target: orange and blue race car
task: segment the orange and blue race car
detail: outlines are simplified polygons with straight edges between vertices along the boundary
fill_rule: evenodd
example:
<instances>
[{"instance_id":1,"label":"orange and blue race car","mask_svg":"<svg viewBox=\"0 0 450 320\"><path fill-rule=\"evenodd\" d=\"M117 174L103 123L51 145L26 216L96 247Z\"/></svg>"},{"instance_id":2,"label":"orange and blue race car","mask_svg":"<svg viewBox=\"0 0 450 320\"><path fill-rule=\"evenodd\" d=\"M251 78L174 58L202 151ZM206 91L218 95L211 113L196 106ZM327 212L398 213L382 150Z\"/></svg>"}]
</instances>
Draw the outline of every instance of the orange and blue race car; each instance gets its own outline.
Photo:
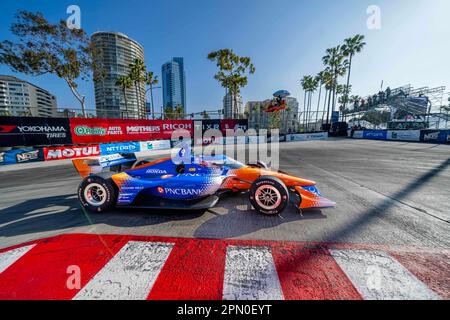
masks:
<instances>
[{"instance_id":1,"label":"orange and blue race car","mask_svg":"<svg viewBox=\"0 0 450 320\"><path fill-rule=\"evenodd\" d=\"M305 179L280 171L271 170L262 162L245 165L224 155L214 156L192 156L190 163L182 163L176 164L170 157L153 161L142 159L138 160L134 153L104 156L96 158L74 159L73 163L80 175L84 178L78 189L78 196L82 206L86 209L93 212L102 212L117 207L186 210L204 210L214 207L224 194L230 194L248 192L251 205L259 214L274 215L282 213L289 203L293 203L299 210L313 208L325 208L334 207L336 203L323 197L318 190L314 181Z\"/></svg>"}]
</instances>

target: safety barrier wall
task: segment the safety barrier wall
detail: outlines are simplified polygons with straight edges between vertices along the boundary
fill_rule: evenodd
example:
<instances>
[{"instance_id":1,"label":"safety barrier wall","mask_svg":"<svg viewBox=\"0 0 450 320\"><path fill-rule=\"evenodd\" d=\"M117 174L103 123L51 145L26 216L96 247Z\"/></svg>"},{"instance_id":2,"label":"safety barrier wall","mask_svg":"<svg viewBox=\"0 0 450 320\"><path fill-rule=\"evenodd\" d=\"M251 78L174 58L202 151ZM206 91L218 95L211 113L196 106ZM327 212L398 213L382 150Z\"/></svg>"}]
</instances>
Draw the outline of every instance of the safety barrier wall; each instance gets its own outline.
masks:
<instances>
[{"instance_id":1,"label":"safety barrier wall","mask_svg":"<svg viewBox=\"0 0 450 320\"><path fill-rule=\"evenodd\" d=\"M136 141L126 142L104 143L77 145L51 146L39 148L33 148L17 149L0 152L0 165L40 161L50 161L107 155L119 153L138 152L142 152L156 150L168 150L177 145L179 141L163 140L154 140L150 141ZM323 140L328 137L328 133L316 133L314 134L284 135L270 137L254 136L242 136L218 138L213 141L210 138L200 142L204 145L225 143L230 144L255 144L276 141L280 142L318 140ZM197 146L200 143L196 142Z\"/></svg>"},{"instance_id":2,"label":"safety barrier wall","mask_svg":"<svg viewBox=\"0 0 450 320\"><path fill-rule=\"evenodd\" d=\"M362 130L353 132L349 131L348 136L355 139L383 140L396 141L421 142L436 143L443 144L450 143L450 130L434 130L429 129L425 130Z\"/></svg>"}]
</instances>

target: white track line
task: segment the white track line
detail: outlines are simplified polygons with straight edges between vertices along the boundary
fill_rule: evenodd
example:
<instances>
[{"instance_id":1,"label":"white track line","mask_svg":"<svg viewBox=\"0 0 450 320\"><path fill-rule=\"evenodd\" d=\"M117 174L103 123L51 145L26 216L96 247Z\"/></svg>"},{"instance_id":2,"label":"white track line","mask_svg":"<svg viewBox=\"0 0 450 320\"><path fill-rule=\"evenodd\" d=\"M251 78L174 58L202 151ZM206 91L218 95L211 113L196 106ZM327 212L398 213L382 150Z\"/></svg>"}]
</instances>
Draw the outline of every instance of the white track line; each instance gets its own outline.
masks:
<instances>
[{"instance_id":1,"label":"white track line","mask_svg":"<svg viewBox=\"0 0 450 320\"><path fill-rule=\"evenodd\" d=\"M378 251L354 250L330 250L333 257L341 268L346 274L364 299L373 300L429 300L440 299L440 297L419 280L396 260L386 253Z\"/></svg>"},{"instance_id":2,"label":"white track line","mask_svg":"<svg viewBox=\"0 0 450 320\"><path fill-rule=\"evenodd\" d=\"M32 245L26 246L0 253L0 274L24 255L36 245L34 244Z\"/></svg>"},{"instance_id":3,"label":"white track line","mask_svg":"<svg viewBox=\"0 0 450 320\"><path fill-rule=\"evenodd\" d=\"M271 252L270 247L247 247L229 246L227 249L224 279L223 294L223 300L283 300L283 295Z\"/></svg>"},{"instance_id":4,"label":"white track line","mask_svg":"<svg viewBox=\"0 0 450 320\"><path fill-rule=\"evenodd\" d=\"M146 299L170 253L174 244L170 243L145 242L130 241L114 256L74 298L77 300L114 300L118 299L123 300L141 300Z\"/></svg>"}]
</instances>

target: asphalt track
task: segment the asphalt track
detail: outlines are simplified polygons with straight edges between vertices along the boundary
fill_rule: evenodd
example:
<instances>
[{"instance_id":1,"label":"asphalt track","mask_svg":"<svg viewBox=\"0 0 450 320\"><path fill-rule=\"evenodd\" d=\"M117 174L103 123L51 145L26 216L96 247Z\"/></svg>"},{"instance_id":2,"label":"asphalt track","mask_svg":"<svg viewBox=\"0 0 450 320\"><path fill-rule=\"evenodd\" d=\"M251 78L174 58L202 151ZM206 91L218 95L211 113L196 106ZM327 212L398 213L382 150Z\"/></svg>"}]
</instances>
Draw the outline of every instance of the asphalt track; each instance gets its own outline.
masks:
<instances>
[{"instance_id":1,"label":"asphalt track","mask_svg":"<svg viewBox=\"0 0 450 320\"><path fill-rule=\"evenodd\" d=\"M337 202L337 208L320 211L305 211L301 217L292 207L279 216L271 217L259 215L251 210L245 195L223 199L217 207L205 212L187 213L129 209L100 214L85 214L80 208L76 195L76 190L80 180L70 163L12 171L0 171L0 247L3 248L39 238L68 233L87 233L225 239L240 239L334 243L345 243L450 249L450 146L410 143L342 139L316 142L297 142L280 144L280 169L317 181L319 188L323 195Z\"/></svg>"}]
</instances>

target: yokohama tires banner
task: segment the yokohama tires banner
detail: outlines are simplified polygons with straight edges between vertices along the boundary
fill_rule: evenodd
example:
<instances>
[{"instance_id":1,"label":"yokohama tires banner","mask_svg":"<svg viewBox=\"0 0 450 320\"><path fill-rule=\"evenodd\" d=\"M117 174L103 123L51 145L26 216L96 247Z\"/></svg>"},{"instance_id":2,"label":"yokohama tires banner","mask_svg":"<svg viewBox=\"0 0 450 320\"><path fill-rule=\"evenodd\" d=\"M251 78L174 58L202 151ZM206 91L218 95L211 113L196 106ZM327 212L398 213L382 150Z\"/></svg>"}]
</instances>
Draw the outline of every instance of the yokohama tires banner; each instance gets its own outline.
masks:
<instances>
[{"instance_id":1,"label":"yokohama tires banner","mask_svg":"<svg viewBox=\"0 0 450 320\"><path fill-rule=\"evenodd\" d=\"M25 117L0 117L0 147L28 146L41 145L64 144L69 144L72 142L70 132L69 119L59 118L26 117Z\"/></svg>"},{"instance_id":2,"label":"yokohama tires banner","mask_svg":"<svg viewBox=\"0 0 450 320\"><path fill-rule=\"evenodd\" d=\"M85 119L75 118L70 120L70 124L73 143L100 143L121 142L145 140L170 139L173 131L180 129L188 130L192 135L193 129L193 123L189 120L136 120L114 119Z\"/></svg>"},{"instance_id":3,"label":"yokohama tires banner","mask_svg":"<svg viewBox=\"0 0 450 320\"><path fill-rule=\"evenodd\" d=\"M44 148L44 155L45 161L57 160L68 159L80 158L85 157L91 157L100 156L100 147L97 143L96 145L76 146L52 147Z\"/></svg>"}]
</instances>

